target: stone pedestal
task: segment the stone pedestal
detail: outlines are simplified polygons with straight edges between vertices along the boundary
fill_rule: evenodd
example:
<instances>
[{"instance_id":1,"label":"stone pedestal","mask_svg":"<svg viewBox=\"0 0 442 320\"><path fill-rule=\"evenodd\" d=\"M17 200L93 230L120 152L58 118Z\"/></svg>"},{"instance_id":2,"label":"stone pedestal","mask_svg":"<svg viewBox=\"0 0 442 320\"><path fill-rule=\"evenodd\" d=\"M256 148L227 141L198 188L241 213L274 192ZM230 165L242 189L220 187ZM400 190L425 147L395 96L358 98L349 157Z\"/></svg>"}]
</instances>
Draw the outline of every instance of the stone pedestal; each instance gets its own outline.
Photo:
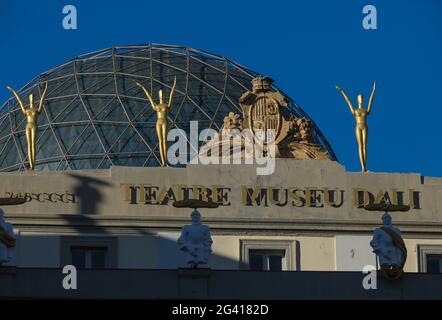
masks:
<instances>
[{"instance_id":1,"label":"stone pedestal","mask_svg":"<svg viewBox=\"0 0 442 320\"><path fill-rule=\"evenodd\" d=\"M210 268L199 268L195 269L187 268L178 268L178 289L179 299L209 299L209 288Z\"/></svg>"}]
</instances>

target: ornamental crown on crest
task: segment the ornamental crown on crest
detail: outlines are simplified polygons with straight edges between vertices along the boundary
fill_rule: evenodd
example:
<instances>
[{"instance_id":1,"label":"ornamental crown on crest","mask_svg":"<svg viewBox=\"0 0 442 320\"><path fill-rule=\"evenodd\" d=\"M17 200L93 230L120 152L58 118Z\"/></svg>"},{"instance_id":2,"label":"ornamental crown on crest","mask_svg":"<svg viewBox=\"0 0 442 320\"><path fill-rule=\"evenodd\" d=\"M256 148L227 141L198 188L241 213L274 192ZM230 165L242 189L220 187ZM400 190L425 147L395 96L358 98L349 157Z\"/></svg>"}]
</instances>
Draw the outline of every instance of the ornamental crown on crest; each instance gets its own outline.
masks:
<instances>
[{"instance_id":1,"label":"ornamental crown on crest","mask_svg":"<svg viewBox=\"0 0 442 320\"><path fill-rule=\"evenodd\" d=\"M270 91L272 90L272 86L274 81L269 77L264 76L260 76L255 78L252 80L252 89L254 93L257 93L261 91Z\"/></svg>"}]
</instances>

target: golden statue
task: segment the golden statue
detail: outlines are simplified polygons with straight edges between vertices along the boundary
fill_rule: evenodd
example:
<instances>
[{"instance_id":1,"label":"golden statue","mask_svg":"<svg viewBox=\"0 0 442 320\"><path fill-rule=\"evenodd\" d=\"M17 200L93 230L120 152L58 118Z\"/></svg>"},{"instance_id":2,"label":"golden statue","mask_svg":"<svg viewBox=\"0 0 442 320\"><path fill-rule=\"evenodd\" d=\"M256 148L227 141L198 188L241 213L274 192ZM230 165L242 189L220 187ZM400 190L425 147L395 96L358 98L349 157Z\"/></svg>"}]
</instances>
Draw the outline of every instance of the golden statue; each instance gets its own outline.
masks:
<instances>
[{"instance_id":1,"label":"golden statue","mask_svg":"<svg viewBox=\"0 0 442 320\"><path fill-rule=\"evenodd\" d=\"M7 86L8 90L9 90L13 93L21 108L22 112L27 118L26 131L26 137L28 148L29 169L34 171L35 165L35 160L36 144L38 127L37 126L37 118L41 111L45 97L48 85L46 81L44 90L40 98L38 109L34 106L34 98L32 93L29 94L29 108L25 109L24 105L20 97L11 87Z\"/></svg>"},{"instance_id":2,"label":"golden statue","mask_svg":"<svg viewBox=\"0 0 442 320\"><path fill-rule=\"evenodd\" d=\"M367 109L363 109L363 95L361 94L357 95L358 108L354 110L352 103L344 91L336 85L336 88L344 97L346 101L350 108L352 114L355 118L356 122L356 138L358 143L359 155L362 171L366 173L367 150L366 152L367 147L368 129L367 127L366 118L369 114L371 110L374 95L376 88L376 82L374 82L372 92L369 100Z\"/></svg>"},{"instance_id":3,"label":"golden statue","mask_svg":"<svg viewBox=\"0 0 442 320\"><path fill-rule=\"evenodd\" d=\"M163 101L163 91L161 90L158 91L159 100L159 104L155 104L151 96L145 87L145 86L138 82L135 82L144 92L150 103L153 109L157 114L156 130L158 138L160 151L161 163L162 166L166 166L167 156L167 119L167 113L173 102L173 97L176 85L176 78L175 76L173 85L170 94L168 102Z\"/></svg>"}]
</instances>

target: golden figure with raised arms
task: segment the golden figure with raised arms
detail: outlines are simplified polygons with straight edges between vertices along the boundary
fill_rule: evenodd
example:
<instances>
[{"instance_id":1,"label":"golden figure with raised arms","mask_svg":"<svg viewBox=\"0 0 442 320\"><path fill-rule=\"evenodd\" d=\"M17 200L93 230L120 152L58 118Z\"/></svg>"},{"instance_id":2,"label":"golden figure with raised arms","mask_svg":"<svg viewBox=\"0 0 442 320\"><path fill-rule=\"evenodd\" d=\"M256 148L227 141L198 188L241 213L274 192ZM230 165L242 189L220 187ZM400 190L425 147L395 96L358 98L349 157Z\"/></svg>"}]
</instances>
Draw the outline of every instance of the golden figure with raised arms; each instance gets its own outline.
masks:
<instances>
[{"instance_id":1,"label":"golden figure with raised arms","mask_svg":"<svg viewBox=\"0 0 442 320\"><path fill-rule=\"evenodd\" d=\"M151 96L145 87L145 86L138 82L135 82L144 92L150 103L153 109L157 114L156 130L158 138L160 151L161 163L162 166L166 166L167 162L167 124L168 126L167 115L168 111L171 106L173 101L173 97L176 85L176 76L170 93L168 102L163 101L163 90L158 90L159 103L157 104L154 102Z\"/></svg>"},{"instance_id":2,"label":"golden figure with raised arms","mask_svg":"<svg viewBox=\"0 0 442 320\"><path fill-rule=\"evenodd\" d=\"M28 97L29 101L29 108L26 109L23 102L18 94L11 87L7 86L7 89L11 91L19 104L23 114L27 117L27 123L25 128L28 151L29 169L34 170L35 166L35 162L36 144L38 127L37 124L37 118L41 111L46 94L48 85L47 81L46 81L44 90L40 97L38 108L34 105L34 100L33 93L30 93Z\"/></svg>"},{"instance_id":3,"label":"golden figure with raised arms","mask_svg":"<svg viewBox=\"0 0 442 320\"><path fill-rule=\"evenodd\" d=\"M375 80L373 87L371 95L369 100L367 109L363 109L363 95L361 94L357 95L358 108L355 109L347 95L340 87L336 86L336 88L344 97L350 109L352 114L355 118L356 122L356 138L358 143L359 155L362 171L365 172L367 171L366 165L367 157L367 145L368 131L366 119L370 113L376 88L376 82Z\"/></svg>"}]
</instances>

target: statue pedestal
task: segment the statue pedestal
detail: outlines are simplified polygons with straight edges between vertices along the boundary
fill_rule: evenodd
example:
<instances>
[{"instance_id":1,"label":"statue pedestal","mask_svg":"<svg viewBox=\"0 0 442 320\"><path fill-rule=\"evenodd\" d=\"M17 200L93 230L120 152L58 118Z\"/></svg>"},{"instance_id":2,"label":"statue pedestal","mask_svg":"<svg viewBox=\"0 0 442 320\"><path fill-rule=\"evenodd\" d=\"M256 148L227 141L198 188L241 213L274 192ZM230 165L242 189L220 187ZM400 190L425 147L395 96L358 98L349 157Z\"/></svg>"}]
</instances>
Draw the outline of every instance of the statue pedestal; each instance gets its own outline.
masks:
<instances>
[{"instance_id":1,"label":"statue pedestal","mask_svg":"<svg viewBox=\"0 0 442 320\"><path fill-rule=\"evenodd\" d=\"M209 298L209 288L210 268L179 268L177 274L178 272L178 294L180 299L205 299Z\"/></svg>"}]
</instances>

